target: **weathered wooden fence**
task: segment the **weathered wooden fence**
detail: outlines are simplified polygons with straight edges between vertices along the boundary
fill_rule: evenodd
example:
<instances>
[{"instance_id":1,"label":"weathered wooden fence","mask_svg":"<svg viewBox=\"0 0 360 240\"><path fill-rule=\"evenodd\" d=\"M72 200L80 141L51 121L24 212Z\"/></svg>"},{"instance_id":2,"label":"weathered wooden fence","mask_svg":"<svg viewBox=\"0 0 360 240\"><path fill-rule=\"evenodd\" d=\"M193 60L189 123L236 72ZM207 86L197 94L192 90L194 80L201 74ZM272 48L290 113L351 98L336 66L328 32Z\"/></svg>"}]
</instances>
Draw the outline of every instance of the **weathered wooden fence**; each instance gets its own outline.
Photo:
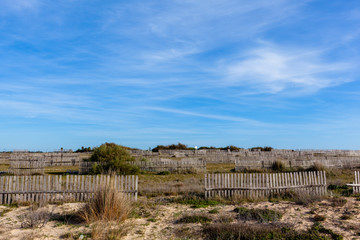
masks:
<instances>
[{"instance_id":1,"label":"weathered wooden fence","mask_svg":"<svg viewBox=\"0 0 360 240\"><path fill-rule=\"evenodd\" d=\"M68 175L64 176L58 175L48 175L46 176L0 176L0 204L8 204L14 201L83 201L92 196L96 191L105 186L112 187L130 197L137 201L138 187L138 176L120 176L100 175L92 176Z\"/></svg>"},{"instance_id":2,"label":"weathered wooden fence","mask_svg":"<svg viewBox=\"0 0 360 240\"><path fill-rule=\"evenodd\" d=\"M236 195L247 198L256 198L269 196L286 191L293 191L311 195L325 195L327 191L325 170L318 172L299 172L277 173L258 173L218 174L205 174L205 196L207 198L216 196L227 197L231 197Z\"/></svg>"},{"instance_id":3,"label":"weathered wooden fence","mask_svg":"<svg viewBox=\"0 0 360 240\"><path fill-rule=\"evenodd\" d=\"M10 161L10 166L8 170L9 173L17 175L25 175L40 174L44 174L44 172L45 162L34 159L29 159L27 160L14 160Z\"/></svg>"},{"instance_id":4,"label":"weathered wooden fence","mask_svg":"<svg viewBox=\"0 0 360 240\"><path fill-rule=\"evenodd\" d=\"M15 152L10 155L10 162L17 161L30 161L28 160L34 161L34 160L43 162L44 166L74 166L78 165L81 160L81 156L79 153L65 152L58 152L36 153L19 153Z\"/></svg>"},{"instance_id":5,"label":"weathered wooden fence","mask_svg":"<svg viewBox=\"0 0 360 240\"><path fill-rule=\"evenodd\" d=\"M87 161L83 161L79 163L79 174L85 174L89 173L92 168L92 166L96 163L94 162Z\"/></svg>"},{"instance_id":6,"label":"weathered wooden fence","mask_svg":"<svg viewBox=\"0 0 360 240\"><path fill-rule=\"evenodd\" d=\"M165 159L167 160L147 161L130 161L127 163L133 166L138 166L142 171L159 172L166 171L179 173L183 173L206 172L206 162L202 160L196 160L184 161ZM79 174L85 174L89 172L92 168L92 167L95 162L84 161L80 162L79 169Z\"/></svg>"},{"instance_id":7,"label":"weathered wooden fence","mask_svg":"<svg viewBox=\"0 0 360 240\"><path fill-rule=\"evenodd\" d=\"M182 161L176 160L169 160L167 161L139 161L129 162L130 164L134 166L138 166L141 170L145 171L156 172L168 171L170 172L185 173L190 172L188 173L199 172L206 172L206 162L202 160L198 160L194 161L195 160L186 161L180 160Z\"/></svg>"},{"instance_id":8,"label":"weathered wooden fence","mask_svg":"<svg viewBox=\"0 0 360 240\"><path fill-rule=\"evenodd\" d=\"M355 194L360 193L360 171L356 171L354 172L355 178L353 184L346 184L353 187L353 193Z\"/></svg>"}]
</instances>

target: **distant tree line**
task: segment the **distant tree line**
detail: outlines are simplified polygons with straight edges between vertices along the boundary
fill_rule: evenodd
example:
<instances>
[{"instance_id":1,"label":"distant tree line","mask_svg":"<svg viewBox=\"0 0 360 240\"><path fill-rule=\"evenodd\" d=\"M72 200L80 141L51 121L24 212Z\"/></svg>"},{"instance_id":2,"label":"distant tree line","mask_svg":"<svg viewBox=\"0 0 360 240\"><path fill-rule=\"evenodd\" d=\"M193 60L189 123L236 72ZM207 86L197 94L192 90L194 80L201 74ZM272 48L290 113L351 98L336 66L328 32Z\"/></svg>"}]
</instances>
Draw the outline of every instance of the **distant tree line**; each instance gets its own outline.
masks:
<instances>
[{"instance_id":1,"label":"distant tree line","mask_svg":"<svg viewBox=\"0 0 360 240\"><path fill-rule=\"evenodd\" d=\"M159 145L152 149L152 152L157 152L160 150L195 150L195 148L193 147L188 147L187 145L180 143L176 144L166 145ZM199 150L204 149L218 149L222 150L239 151L243 149L245 149L231 145L228 146L224 147L217 147L209 146L211 147L203 146L202 146L198 148ZM264 146L266 147L257 147L249 148L250 151L272 151L273 148L268 146Z\"/></svg>"},{"instance_id":2,"label":"distant tree line","mask_svg":"<svg viewBox=\"0 0 360 240\"><path fill-rule=\"evenodd\" d=\"M86 152L93 152L94 150L94 148L88 147L86 147L82 146L81 148L76 150L75 152L79 153Z\"/></svg>"}]
</instances>

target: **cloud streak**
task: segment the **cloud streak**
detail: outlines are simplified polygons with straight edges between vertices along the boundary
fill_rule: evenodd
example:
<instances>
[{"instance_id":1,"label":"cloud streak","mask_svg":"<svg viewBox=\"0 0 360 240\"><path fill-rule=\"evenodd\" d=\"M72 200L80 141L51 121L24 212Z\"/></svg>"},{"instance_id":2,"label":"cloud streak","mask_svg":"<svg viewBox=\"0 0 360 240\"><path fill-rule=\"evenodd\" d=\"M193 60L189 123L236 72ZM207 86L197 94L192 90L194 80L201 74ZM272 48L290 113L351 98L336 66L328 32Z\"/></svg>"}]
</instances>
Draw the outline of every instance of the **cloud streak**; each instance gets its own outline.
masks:
<instances>
[{"instance_id":1,"label":"cloud streak","mask_svg":"<svg viewBox=\"0 0 360 240\"><path fill-rule=\"evenodd\" d=\"M264 48L260 47L251 51L243 57L242 55L243 60L233 61L224 66L225 74L225 84L232 85L243 85L248 86L261 92L274 93L289 91L303 91L304 93L315 92L321 89L334 86L352 81L352 79L348 78L345 73L354 68L353 64L345 62L330 62L322 59L321 55L321 51L285 49L279 49L275 47L269 48Z\"/></svg>"}]
</instances>

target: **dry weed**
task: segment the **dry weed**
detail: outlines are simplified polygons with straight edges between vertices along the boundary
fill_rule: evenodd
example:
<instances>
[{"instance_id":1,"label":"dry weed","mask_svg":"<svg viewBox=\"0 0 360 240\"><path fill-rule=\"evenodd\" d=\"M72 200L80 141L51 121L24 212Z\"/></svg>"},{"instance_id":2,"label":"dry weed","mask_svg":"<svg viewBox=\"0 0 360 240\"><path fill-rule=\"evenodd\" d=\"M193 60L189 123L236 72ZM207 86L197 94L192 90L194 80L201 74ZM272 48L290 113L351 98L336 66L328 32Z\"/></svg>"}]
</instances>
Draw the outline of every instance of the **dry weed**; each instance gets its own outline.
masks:
<instances>
[{"instance_id":1,"label":"dry weed","mask_svg":"<svg viewBox=\"0 0 360 240\"><path fill-rule=\"evenodd\" d=\"M92 226L91 236L93 240L105 240L103 239L111 240L115 240L120 239L127 234L129 226L122 224L106 222L100 221L102 222L98 222L93 225Z\"/></svg>"},{"instance_id":2,"label":"dry weed","mask_svg":"<svg viewBox=\"0 0 360 240\"><path fill-rule=\"evenodd\" d=\"M112 188L108 187L104 187L96 192L95 193L93 198L90 198L84 207L79 213L82 218L88 223L99 221L122 221L126 219L132 210L131 204L129 199L122 193Z\"/></svg>"}]
</instances>

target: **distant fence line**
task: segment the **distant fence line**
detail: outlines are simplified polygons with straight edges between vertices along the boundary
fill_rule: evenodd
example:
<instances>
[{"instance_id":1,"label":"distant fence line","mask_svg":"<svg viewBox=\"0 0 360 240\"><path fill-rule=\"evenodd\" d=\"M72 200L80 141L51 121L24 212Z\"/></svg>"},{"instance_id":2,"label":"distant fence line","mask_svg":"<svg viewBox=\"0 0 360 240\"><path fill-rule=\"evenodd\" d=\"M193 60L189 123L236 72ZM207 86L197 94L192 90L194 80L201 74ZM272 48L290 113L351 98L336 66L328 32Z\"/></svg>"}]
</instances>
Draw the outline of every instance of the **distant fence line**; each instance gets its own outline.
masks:
<instances>
[{"instance_id":1,"label":"distant fence line","mask_svg":"<svg viewBox=\"0 0 360 240\"><path fill-rule=\"evenodd\" d=\"M121 176L99 175L93 176L67 175L66 177L59 175L50 175L46 176L0 176L0 204L9 204L15 201L29 201L33 202L46 201L83 201L93 196L94 192L101 188L106 186L115 188L118 191L122 192L132 199L137 200L138 188L138 176Z\"/></svg>"},{"instance_id":2,"label":"distant fence line","mask_svg":"<svg viewBox=\"0 0 360 240\"><path fill-rule=\"evenodd\" d=\"M137 160L145 159L150 162L157 161L164 158L175 160L180 160L204 161L207 163L228 163L235 164L240 167L256 168L263 167L269 167L273 161L283 161L286 166L293 167L307 167L312 165L316 162L328 167L343 168L355 168L360 167L360 151L350 150L287 150L273 149L270 151L265 151L242 149L235 151L216 149L203 149L199 150L160 150L156 152L141 150L128 150ZM4 153L1 155L4 160L9 157L10 163L14 161L29 160L37 160L45 162L45 167L52 166L78 166L84 157L88 157L89 153L53 152L39 153L17 152L10 153Z\"/></svg>"},{"instance_id":3,"label":"distant fence line","mask_svg":"<svg viewBox=\"0 0 360 240\"><path fill-rule=\"evenodd\" d=\"M29 161L36 161L43 162L44 166L77 166L81 160L81 156L79 153L59 152L36 153L19 153L15 152L17 153L11 153L10 156L10 164L18 162Z\"/></svg>"},{"instance_id":4,"label":"distant fence line","mask_svg":"<svg viewBox=\"0 0 360 240\"><path fill-rule=\"evenodd\" d=\"M265 197L281 193L285 191L291 191L300 192L304 194L317 195L325 195L327 192L326 177L325 171L320 171L316 172L299 172L277 173L260 173L216 174L205 174L205 198L219 196L227 198L228 197L238 196L248 198L254 198Z\"/></svg>"},{"instance_id":5,"label":"distant fence line","mask_svg":"<svg viewBox=\"0 0 360 240\"><path fill-rule=\"evenodd\" d=\"M206 162L199 160L191 160L185 161L181 160L161 159L157 161L132 161L126 162L131 165L139 167L143 171L156 172L160 172L165 171L181 173L194 172L206 172ZM82 161L84 162L80 162L79 169L79 174L84 174L88 173L96 162Z\"/></svg>"},{"instance_id":6,"label":"distant fence line","mask_svg":"<svg viewBox=\"0 0 360 240\"><path fill-rule=\"evenodd\" d=\"M36 160L20 160L16 161L11 161L10 164L8 171L10 174L19 175L25 175L40 174L44 174L44 172L45 162Z\"/></svg>"},{"instance_id":7,"label":"distant fence line","mask_svg":"<svg viewBox=\"0 0 360 240\"><path fill-rule=\"evenodd\" d=\"M360 167L360 151L350 150L284 150L274 149L270 151L265 151L242 149L235 151L215 149L203 149L199 150L159 150L159 152L155 152L139 150L130 150L131 154L138 159L144 158L151 161L162 158L190 159L204 160L208 163L236 163L237 166L247 165L247 167L269 167L273 161L282 161L287 165L293 167L307 167L312 165L316 162L328 167L343 168L355 168Z\"/></svg>"},{"instance_id":8,"label":"distant fence line","mask_svg":"<svg viewBox=\"0 0 360 240\"><path fill-rule=\"evenodd\" d=\"M206 162L202 160L190 160L186 161L180 160L161 160L159 161L139 161L129 162L130 164L134 166L138 166L141 170L145 171L156 172L160 172L165 171L182 173L183 172L206 172Z\"/></svg>"},{"instance_id":9,"label":"distant fence line","mask_svg":"<svg viewBox=\"0 0 360 240\"><path fill-rule=\"evenodd\" d=\"M332 157L327 157L323 159L320 158L315 160L276 160L272 159L260 160L255 159L249 160L245 160L239 159L235 161L235 170L240 171L243 169L269 168L271 168L274 162L279 162L283 163L285 167L290 168L308 168L313 166L317 164L323 165L324 167L335 168L355 168L360 167L360 157L342 158Z\"/></svg>"}]
</instances>

